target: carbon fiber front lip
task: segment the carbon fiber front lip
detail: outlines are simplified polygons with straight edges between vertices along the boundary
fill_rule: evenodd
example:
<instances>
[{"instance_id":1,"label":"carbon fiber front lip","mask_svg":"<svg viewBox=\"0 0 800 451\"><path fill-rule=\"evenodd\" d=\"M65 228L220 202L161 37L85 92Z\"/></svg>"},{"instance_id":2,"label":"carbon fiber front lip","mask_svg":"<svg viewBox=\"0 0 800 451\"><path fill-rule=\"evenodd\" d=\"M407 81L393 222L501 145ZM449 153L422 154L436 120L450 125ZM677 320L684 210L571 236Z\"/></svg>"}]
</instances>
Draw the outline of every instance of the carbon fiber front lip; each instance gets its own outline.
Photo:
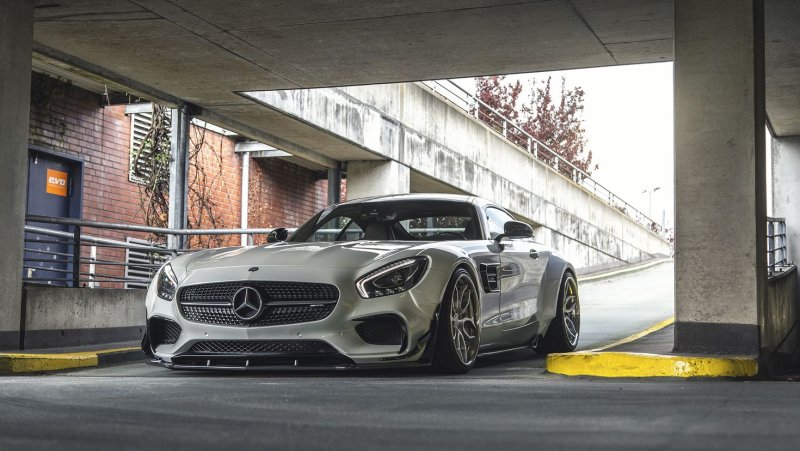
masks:
<instances>
[{"instance_id":1,"label":"carbon fiber front lip","mask_svg":"<svg viewBox=\"0 0 800 451\"><path fill-rule=\"evenodd\" d=\"M428 368L432 365L429 363L407 362L396 362L377 364L361 364L327 365L277 365L255 366L211 365L211 366L175 364L158 359L153 359L146 362L151 365L176 370L209 371L232 372L265 371L280 371L284 372L293 371L353 371L404 368Z\"/></svg>"}]
</instances>

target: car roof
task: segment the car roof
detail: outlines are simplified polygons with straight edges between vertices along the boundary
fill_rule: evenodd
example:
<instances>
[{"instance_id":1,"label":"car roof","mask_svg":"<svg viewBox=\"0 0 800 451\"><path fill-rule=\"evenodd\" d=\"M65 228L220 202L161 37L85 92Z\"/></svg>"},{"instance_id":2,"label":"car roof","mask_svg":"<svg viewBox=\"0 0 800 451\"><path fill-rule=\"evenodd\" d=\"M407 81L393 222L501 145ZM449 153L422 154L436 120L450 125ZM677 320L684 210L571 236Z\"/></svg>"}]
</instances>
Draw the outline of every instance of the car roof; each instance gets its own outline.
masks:
<instances>
[{"instance_id":1,"label":"car roof","mask_svg":"<svg viewBox=\"0 0 800 451\"><path fill-rule=\"evenodd\" d=\"M403 194L376 196L367 197L355 199L344 202L338 205L351 205L365 203L402 201L425 200L433 200L457 202L473 203L476 198L475 196L454 194L432 193L415 193L411 194Z\"/></svg>"}]
</instances>

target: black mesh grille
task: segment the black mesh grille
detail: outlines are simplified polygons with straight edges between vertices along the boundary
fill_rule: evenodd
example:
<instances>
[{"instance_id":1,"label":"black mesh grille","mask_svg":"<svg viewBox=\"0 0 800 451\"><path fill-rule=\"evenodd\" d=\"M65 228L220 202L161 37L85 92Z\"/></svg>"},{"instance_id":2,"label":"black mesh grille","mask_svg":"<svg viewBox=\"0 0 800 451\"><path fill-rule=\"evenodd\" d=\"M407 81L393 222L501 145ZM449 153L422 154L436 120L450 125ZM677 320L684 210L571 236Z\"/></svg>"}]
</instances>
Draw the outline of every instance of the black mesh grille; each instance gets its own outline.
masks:
<instances>
[{"instance_id":1,"label":"black mesh grille","mask_svg":"<svg viewBox=\"0 0 800 451\"><path fill-rule=\"evenodd\" d=\"M339 296L339 291L335 286L326 284L293 282L226 282L191 286L181 289L179 296L180 311L187 320L202 323L246 327L258 327L301 323L321 320L330 315L334 309ZM258 290L265 305L264 311L258 318L245 322L235 315L231 306L184 305L184 303L229 303L237 291L244 286L251 286ZM280 302L291 301L300 302L296 305L269 305L270 302Z\"/></svg>"},{"instance_id":2,"label":"black mesh grille","mask_svg":"<svg viewBox=\"0 0 800 451\"><path fill-rule=\"evenodd\" d=\"M335 286L327 284L298 282L245 282L227 282L189 286L181 290L180 297L181 302L223 302L230 301L236 291L245 286L255 287L261 294L265 302L274 301L306 300L311 301L337 300L339 296L338 290Z\"/></svg>"},{"instance_id":3,"label":"black mesh grille","mask_svg":"<svg viewBox=\"0 0 800 451\"><path fill-rule=\"evenodd\" d=\"M336 353L335 349L325 342L313 340L291 340L247 341L227 340L225 341L206 341L195 343L190 350L188 354L281 354L294 355L317 354L331 354Z\"/></svg>"},{"instance_id":4,"label":"black mesh grille","mask_svg":"<svg viewBox=\"0 0 800 451\"><path fill-rule=\"evenodd\" d=\"M182 330L178 324L170 320L159 318L151 318L149 326L149 331L151 335L151 340L153 347L163 344L173 344L177 342Z\"/></svg>"}]
</instances>

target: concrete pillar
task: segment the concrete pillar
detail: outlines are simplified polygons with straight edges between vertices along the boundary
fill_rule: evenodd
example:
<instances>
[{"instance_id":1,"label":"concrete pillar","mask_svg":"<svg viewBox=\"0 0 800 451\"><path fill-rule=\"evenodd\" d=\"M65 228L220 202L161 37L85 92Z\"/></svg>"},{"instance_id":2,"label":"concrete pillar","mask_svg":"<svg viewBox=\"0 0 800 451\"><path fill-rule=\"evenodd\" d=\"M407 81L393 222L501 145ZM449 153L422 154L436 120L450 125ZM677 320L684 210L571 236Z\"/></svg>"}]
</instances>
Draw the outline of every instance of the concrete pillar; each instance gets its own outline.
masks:
<instances>
[{"instance_id":1,"label":"concrete pillar","mask_svg":"<svg viewBox=\"0 0 800 451\"><path fill-rule=\"evenodd\" d=\"M3 207L3 212L0 216L0 301L0 349L16 349L19 345L20 320L22 305L22 272L24 229L24 219L26 207L28 153L27 149L29 121L33 20L33 2L2 1L0 5L0 158L3 170L0 179L0 203Z\"/></svg>"},{"instance_id":2,"label":"concrete pillar","mask_svg":"<svg viewBox=\"0 0 800 451\"><path fill-rule=\"evenodd\" d=\"M676 301L675 352L722 354L755 355L760 351L759 328L762 303L766 296L766 217L763 6L761 0L675 0L674 58L675 119L676 241L675 265Z\"/></svg>"},{"instance_id":3,"label":"concrete pillar","mask_svg":"<svg viewBox=\"0 0 800 451\"><path fill-rule=\"evenodd\" d=\"M800 264L800 176L800 136L792 136L788 137L775 137L772 141L772 204L773 216L786 218L787 248L790 263Z\"/></svg>"},{"instance_id":4,"label":"concrete pillar","mask_svg":"<svg viewBox=\"0 0 800 451\"><path fill-rule=\"evenodd\" d=\"M171 111L171 147L170 151L172 160L170 166L168 227L174 229L184 229L188 227L188 198L189 136L190 118L185 105ZM168 248L183 248L186 241L186 236L169 236L168 241Z\"/></svg>"},{"instance_id":5,"label":"concrete pillar","mask_svg":"<svg viewBox=\"0 0 800 451\"><path fill-rule=\"evenodd\" d=\"M328 185L327 189L328 193L328 205L331 205L340 203L341 193L341 185L342 175L341 168L338 164L337 167L329 168L327 176Z\"/></svg>"},{"instance_id":6,"label":"concrete pillar","mask_svg":"<svg viewBox=\"0 0 800 451\"><path fill-rule=\"evenodd\" d=\"M367 161L349 161L347 167L347 199L354 199L372 196L410 193L410 169L406 166L395 161L369 160Z\"/></svg>"}]
</instances>

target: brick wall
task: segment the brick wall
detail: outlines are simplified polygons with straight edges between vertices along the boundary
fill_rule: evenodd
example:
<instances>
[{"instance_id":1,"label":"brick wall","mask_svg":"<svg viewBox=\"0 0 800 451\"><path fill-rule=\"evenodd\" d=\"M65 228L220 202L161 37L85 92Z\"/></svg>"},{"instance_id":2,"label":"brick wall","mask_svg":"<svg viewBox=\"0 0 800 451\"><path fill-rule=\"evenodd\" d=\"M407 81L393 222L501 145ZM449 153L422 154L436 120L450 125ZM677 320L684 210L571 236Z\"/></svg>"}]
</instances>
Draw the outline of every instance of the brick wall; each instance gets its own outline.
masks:
<instances>
[{"instance_id":1,"label":"brick wall","mask_svg":"<svg viewBox=\"0 0 800 451\"><path fill-rule=\"evenodd\" d=\"M191 161L188 182L190 188L189 199L189 222L193 228L203 229L218 228L239 228L241 224L241 187L242 157L235 153L235 139L193 125L190 130L190 153ZM190 247L214 247L239 245L240 241L239 235L192 237L189 241Z\"/></svg>"},{"instance_id":2,"label":"brick wall","mask_svg":"<svg viewBox=\"0 0 800 451\"><path fill-rule=\"evenodd\" d=\"M327 205L327 179L319 180L316 172L276 158L252 158L250 165L250 178L248 222L250 228L297 227ZM264 243L265 237L255 237L255 243Z\"/></svg>"},{"instance_id":3,"label":"brick wall","mask_svg":"<svg viewBox=\"0 0 800 451\"><path fill-rule=\"evenodd\" d=\"M29 142L43 148L83 160L83 182L82 219L94 221L142 224L139 208L138 186L128 181L128 151L130 143L130 120L125 114L124 106L103 107L99 95L63 83L56 85L53 80L34 72L32 80L32 97ZM98 229L85 229L84 233L123 241L128 237L146 238L146 234L140 234ZM123 249L98 248L97 259L123 261L125 254ZM124 267L104 266L101 272L116 277L124 277ZM83 257L89 257L90 248L86 247L83 251ZM118 282L101 285L107 287L119 287ZM84 266L81 272L88 272L88 266Z\"/></svg>"},{"instance_id":4,"label":"brick wall","mask_svg":"<svg viewBox=\"0 0 800 451\"><path fill-rule=\"evenodd\" d=\"M83 196L82 219L116 223L145 224L139 203L141 185L129 181L130 116L125 115L125 105L105 106L100 95L55 81L45 76L33 73L29 143L83 160ZM190 150L195 162L190 169L190 222L198 228L237 228L241 226L241 157L234 152L236 139L201 127L192 126L190 130ZM315 172L279 159L251 159L249 227L298 226L327 204L327 180L318 180ZM87 229L83 233L124 241L126 237L151 238L146 234L107 230ZM190 244L201 247L239 244L239 235L228 235L219 240L193 239ZM124 261L125 251L120 249L98 248L98 260ZM124 277L124 268L119 266L101 266L96 271L116 277ZM121 287L122 283L103 283L102 287ZM83 257L89 257L89 248L83 250Z\"/></svg>"}]
</instances>

